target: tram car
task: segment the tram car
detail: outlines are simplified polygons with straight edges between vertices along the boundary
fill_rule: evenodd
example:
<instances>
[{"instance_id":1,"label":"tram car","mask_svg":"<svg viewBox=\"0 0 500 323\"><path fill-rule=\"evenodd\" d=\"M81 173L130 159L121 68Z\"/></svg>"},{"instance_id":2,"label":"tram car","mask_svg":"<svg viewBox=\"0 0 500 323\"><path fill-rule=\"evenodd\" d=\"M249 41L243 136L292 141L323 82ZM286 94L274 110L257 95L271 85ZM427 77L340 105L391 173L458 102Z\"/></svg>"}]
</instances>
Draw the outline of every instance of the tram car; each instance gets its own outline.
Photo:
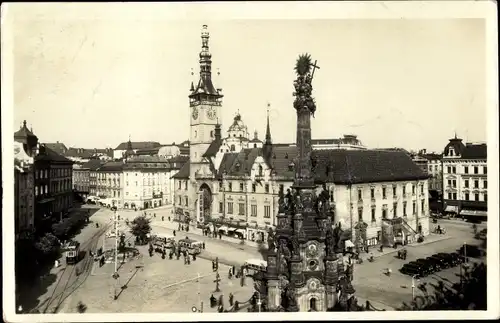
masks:
<instances>
[{"instance_id":1,"label":"tram car","mask_svg":"<svg viewBox=\"0 0 500 323\"><path fill-rule=\"evenodd\" d=\"M66 249L66 263L69 264L75 264L79 261L80 255L80 243L77 241L70 241L67 246Z\"/></svg>"},{"instance_id":2,"label":"tram car","mask_svg":"<svg viewBox=\"0 0 500 323\"><path fill-rule=\"evenodd\" d=\"M175 241L174 237L166 234L157 234L152 237L152 240L154 248L156 252L160 252L164 250L164 248L168 248L169 249L173 247L175 242Z\"/></svg>"}]
</instances>

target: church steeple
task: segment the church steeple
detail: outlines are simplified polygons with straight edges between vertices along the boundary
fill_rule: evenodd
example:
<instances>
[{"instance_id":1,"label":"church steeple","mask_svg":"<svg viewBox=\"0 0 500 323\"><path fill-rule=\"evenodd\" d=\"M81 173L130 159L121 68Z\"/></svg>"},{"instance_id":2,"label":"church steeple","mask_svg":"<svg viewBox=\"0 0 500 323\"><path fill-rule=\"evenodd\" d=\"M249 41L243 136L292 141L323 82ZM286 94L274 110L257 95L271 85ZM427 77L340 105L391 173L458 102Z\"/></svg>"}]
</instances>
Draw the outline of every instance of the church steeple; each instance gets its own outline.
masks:
<instances>
[{"instance_id":1,"label":"church steeple","mask_svg":"<svg viewBox=\"0 0 500 323\"><path fill-rule=\"evenodd\" d=\"M272 163L270 163L272 155L272 141L270 128L269 113L270 104L268 102L267 107L267 122L265 140L263 147L263 156L269 165Z\"/></svg>"},{"instance_id":2,"label":"church steeple","mask_svg":"<svg viewBox=\"0 0 500 323\"><path fill-rule=\"evenodd\" d=\"M209 34L207 25L203 25L201 34L202 42L202 48L199 54L200 74L200 78L198 84L191 92L191 96L203 93L203 94L214 95L222 97L217 90L213 84L211 76L212 61L211 58L212 56L209 50Z\"/></svg>"}]
</instances>

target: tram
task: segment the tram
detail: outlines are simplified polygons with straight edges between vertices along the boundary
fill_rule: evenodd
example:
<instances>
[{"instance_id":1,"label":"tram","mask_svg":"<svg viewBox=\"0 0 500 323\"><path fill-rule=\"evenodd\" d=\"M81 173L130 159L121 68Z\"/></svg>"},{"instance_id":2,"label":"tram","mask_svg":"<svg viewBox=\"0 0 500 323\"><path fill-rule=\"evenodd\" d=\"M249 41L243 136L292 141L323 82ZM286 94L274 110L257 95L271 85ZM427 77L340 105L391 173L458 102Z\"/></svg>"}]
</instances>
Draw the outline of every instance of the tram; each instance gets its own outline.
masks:
<instances>
[{"instance_id":1,"label":"tram","mask_svg":"<svg viewBox=\"0 0 500 323\"><path fill-rule=\"evenodd\" d=\"M66 257L66 263L69 264L75 264L79 261L80 249L80 243L77 241L70 241L67 246Z\"/></svg>"}]
</instances>

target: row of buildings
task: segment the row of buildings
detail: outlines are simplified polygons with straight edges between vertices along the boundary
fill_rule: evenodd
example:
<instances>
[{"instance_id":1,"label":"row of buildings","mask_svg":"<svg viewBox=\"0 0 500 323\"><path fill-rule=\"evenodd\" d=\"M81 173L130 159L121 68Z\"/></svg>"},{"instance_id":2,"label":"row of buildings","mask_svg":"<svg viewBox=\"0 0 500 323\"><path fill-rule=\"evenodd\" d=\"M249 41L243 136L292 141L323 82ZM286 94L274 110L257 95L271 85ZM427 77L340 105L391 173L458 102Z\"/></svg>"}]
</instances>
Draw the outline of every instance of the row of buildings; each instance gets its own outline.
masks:
<instances>
[{"instance_id":1,"label":"row of buildings","mask_svg":"<svg viewBox=\"0 0 500 323\"><path fill-rule=\"evenodd\" d=\"M463 140L455 135L455 137L450 139L448 143L440 154L428 153L424 150L412 155L413 161L429 174L429 190L435 194L437 202L437 211L459 215L466 217L478 217L485 220L487 216L488 191L487 168L487 145L484 143L464 143Z\"/></svg>"},{"instance_id":2,"label":"row of buildings","mask_svg":"<svg viewBox=\"0 0 500 323\"><path fill-rule=\"evenodd\" d=\"M19 130L14 133L14 179L15 211L15 234L17 238L36 232L44 232L50 229L52 223L59 221L68 214L73 204L72 175L72 168L73 162L49 148L44 144L40 144L36 135L29 129L24 121Z\"/></svg>"}]
</instances>

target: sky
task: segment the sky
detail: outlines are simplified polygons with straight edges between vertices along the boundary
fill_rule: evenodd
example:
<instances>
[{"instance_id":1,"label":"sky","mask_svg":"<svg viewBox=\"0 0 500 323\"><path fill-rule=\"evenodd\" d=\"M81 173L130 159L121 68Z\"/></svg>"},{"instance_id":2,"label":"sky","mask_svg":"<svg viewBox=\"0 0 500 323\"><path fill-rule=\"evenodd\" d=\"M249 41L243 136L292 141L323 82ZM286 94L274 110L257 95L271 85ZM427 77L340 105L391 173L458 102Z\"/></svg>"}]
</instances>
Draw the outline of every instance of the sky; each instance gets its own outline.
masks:
<instances>
[{"instance_id":1,"label":"sky","mask_svg":"<svg viewBox=\"0 0 500 323\"><path fill-rule=\"evenodd\" d=\"M208 25L214 85L223 89L222 126L224 134L238 110L252 135L255 129L264 138L267 103L271 105L271 130L274 143L294 142L296 118L293 102L294 64L299 54L309 52L320 67L313 79L313 94L318 108L312 123L312 138L339 138L344 134L355 134L369 148L395 147L441 151L455 133L467 141L486 141L486 73L485 22L481 19L240 19L153 19L145 15L120 15L120 11L97 11L88 5L71 14L60 10L25 10L14 14L14 131L26 120L41 142L62 142L69 147L97 148L114 147L131 137L132 141L157 141L163 144L188 140L190 116L188 95L191 82L197 83L199 72L198 56L201 49L201 30L203 23Z\"/></svg>"}]
</instances>

